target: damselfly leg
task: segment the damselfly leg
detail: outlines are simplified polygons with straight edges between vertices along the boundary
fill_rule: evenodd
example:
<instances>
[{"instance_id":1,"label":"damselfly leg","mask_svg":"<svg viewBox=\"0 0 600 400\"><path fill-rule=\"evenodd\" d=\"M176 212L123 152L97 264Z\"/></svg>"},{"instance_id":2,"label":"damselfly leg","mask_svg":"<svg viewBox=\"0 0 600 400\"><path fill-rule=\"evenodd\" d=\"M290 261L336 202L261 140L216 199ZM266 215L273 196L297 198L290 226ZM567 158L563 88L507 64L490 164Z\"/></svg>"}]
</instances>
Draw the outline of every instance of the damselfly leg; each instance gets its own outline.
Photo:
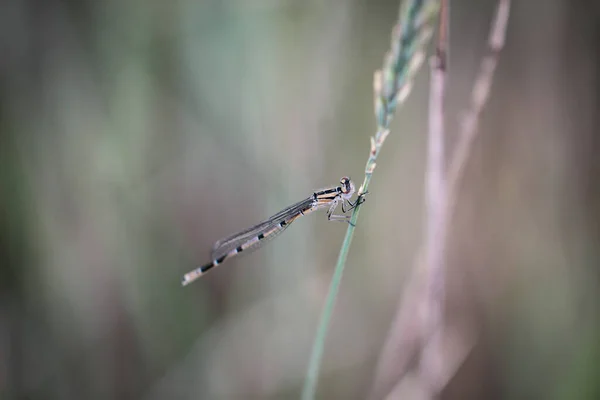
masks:
<instances>
[{"instance_id":1,"label":"damselfly leg","mask_svg":"<svg viewBox=\"0 0 600 400\"><path fill-rule=\"evenodd\" d=\"M341 206L342 212L344 214L351 211L359 205L365 202L365 195L368 194L368 191L358 196L354 203L348 199L337 199L342 202ZM357 226L350 221L351 217L350 215L335 215L333 213L337 207L338 203L337 201L332 203L327 213L329 221L335 221L346 222L353 226ZM347 204L351 207L345 210L345 203L349 203Z\"/></svg>"},{"instance_id":2,"label":"damselfly leg","mask_svg":"<svg viewBox=\"0 0 600 400\"><path fill-rule=\"evenodd\" d=\"M367 191L363 193L362 193L358 196L356 201L354 203L349 200L347 200L347 202L350 206L350 208L346 210L344 210L344 203L342 203L342 212L345 213L350 211L357 207L359 205L363 204L365 200L365 196L370 193Z\"/></svg>"}]
</instances>

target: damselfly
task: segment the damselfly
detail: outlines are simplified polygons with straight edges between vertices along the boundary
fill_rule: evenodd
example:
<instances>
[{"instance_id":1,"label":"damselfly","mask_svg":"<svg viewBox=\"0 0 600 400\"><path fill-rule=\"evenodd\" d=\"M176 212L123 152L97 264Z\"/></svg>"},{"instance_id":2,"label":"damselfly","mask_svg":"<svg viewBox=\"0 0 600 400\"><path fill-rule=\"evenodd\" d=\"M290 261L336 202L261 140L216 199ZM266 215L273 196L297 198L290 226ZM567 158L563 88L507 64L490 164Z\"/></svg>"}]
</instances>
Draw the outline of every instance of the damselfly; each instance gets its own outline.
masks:
<instances>
[{"instance_id":1,"label":"damselfly","mask_svg":"<svg viewBox=\"0 0 600 400\"><path fill-rule=\"evenodd\" d=\"M349 200L355 192L355 186L349 177L342 177L339 186L323 189L315 192L309 197L288 207L264 221L250 228L220 240L213 245L211 257L212 261L185 274L182 280L182 285L187 285L194 281L214 267L221 264L230 258L243 252L247 253L260 247L270 239L274 238L288 227L298 218L318 209L328 208L327 215L329 220L347 221L349 223L350 216L332 214L341 202L342 213L348 212L363 202L365 193L360 194L354 203ZM347 204L349 208L345 209Z\"/></svg>"}]
</instances>

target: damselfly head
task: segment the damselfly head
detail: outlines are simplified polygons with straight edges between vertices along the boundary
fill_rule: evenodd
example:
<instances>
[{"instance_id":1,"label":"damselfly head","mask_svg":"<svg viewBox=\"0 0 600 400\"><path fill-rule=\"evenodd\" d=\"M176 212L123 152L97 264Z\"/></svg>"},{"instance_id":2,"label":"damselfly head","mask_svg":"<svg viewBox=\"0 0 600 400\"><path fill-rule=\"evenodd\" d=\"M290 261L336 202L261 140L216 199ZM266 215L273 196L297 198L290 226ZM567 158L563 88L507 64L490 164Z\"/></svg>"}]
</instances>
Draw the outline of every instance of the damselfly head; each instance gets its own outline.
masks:
<instances>
[{"instance_id":1,"label":"damselfly head","mask_svg":"<svg viewBox=\"0 0 600 400\"><path fill-rule=\"evenodd\" d=\"M350 179L349 177L342 177L340 181L340 186L342 193L343 194L347 196L352 196L355 190L355 187L353 183Z\"/></svg>"}]
</instances>

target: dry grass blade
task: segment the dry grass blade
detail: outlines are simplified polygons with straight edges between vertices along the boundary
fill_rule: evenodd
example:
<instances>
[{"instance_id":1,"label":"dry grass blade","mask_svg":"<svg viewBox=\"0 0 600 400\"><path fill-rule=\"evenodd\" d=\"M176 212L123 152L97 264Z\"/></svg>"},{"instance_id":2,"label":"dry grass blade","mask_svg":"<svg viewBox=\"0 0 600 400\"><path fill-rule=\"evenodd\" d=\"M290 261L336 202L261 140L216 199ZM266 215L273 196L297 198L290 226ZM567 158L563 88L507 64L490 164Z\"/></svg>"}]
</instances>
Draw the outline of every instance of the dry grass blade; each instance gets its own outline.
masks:
<instances>
[{"instance_id":1,"label":"dry grass blade","mask_svg":"<svg viewBox=\"0 0 600 400\"><path fill-rule=\"evenodd\" d=\"M488 52L481 61L480 70L474 84L471 96L471 103L465 114L461 122L460 135L449 169L448 178L448 184L451 189L457 186L462 175L462 170L468 158L472 144L477 134L478 122L483 109L488 99L492 83L495 70L499 59L500 53L504 45L510 9L510 0L499 0L498 6L488 41ZM449 198L449 208L453 210L455 199L454 195ZM455 194L457 190L452 190L451 193Z\"/></svg>"},{"instance_id":2,"label":"dry grass blade","mask_svg":"<svg viewBox=\"0 0 600 400\"><path fill-rule=\"evenodd\" d=\"M431 60L429 107L429 124L426 187L427 219L425 240L427 275L427 288L423 299L425 314L423 341L427 345L421 350L420 369L419 373L428 384L428 389L437 395L442 387L441 371L443 362L441 355L441 340L443 336L445 288L446 227L447 223L447 191L445 175L445 143L444 104L446 87L448 36L448 0L442 0L440 14L439 31L435 54Z\"/></svg>"}]
</instances>

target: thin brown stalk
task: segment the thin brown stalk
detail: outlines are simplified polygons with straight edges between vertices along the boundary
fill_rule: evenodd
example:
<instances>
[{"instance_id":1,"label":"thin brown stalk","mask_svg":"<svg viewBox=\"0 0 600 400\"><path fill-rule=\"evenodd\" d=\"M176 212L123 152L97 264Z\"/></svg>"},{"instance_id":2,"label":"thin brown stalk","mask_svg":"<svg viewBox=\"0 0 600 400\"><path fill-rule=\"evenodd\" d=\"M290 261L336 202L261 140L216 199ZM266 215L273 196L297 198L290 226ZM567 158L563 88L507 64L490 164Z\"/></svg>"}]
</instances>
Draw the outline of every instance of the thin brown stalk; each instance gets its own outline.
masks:
<instances>
[{"instance_id":1,"label":"thin brown stalk","mask_svg":"<svg viewBox=\"0 0 600 400\"><path fill-rule=\"evenodd\" d=\"M506 32L510 10L510 0L499 0L488 41L488 52L481 61L480 69L471 94L470 106L466 111L461 122L459 138L453 156L448 175L448 185L451 190L448 204L451 211L455 207L457 187L462 176L462 172L470 154L471 148L478 131L478 126L481 113L488 99L496 67L505 42Z\"/></svg>"},{"instance_id":2,"label":"thin brown stalk","mask_svg":"<svg viewBox=\"0 0 600 400\"><path fill-rule=\"evenodd\" d=\"M441 0L439 31L435 54L431 60L430 67L429 124L426 187L427 216L425 246L426 251L427 285L423 301L425 306L423 341L424 347L421 352L420 365L420 373L433 395L437 395L442 388L439 376L443 360L441 356L441 339L444 321L445 279L445 264L447 197L447 190L445 176L445 144L444 103L446 87L448 37L448 0Z\"/></svg>"}]
</instances>

